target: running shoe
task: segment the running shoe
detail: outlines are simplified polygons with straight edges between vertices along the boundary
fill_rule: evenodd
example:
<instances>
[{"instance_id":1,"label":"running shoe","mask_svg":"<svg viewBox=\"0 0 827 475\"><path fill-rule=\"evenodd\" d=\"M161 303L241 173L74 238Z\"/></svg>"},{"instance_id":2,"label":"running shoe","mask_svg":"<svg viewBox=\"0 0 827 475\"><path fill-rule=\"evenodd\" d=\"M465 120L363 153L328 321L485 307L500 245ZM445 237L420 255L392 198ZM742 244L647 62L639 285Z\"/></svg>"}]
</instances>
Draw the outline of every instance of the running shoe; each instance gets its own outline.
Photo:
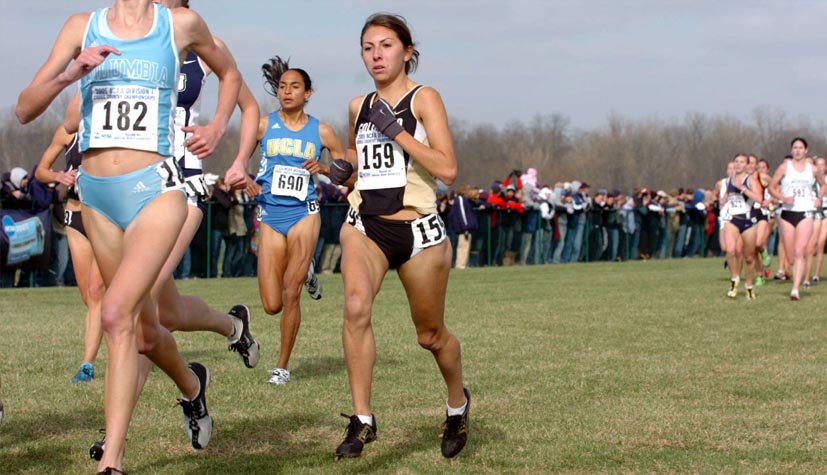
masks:
<instances>
[{"instance_id":1,"label":"running shoe","mask_svg":"<svg viewBox=\"0 0 827 475\"><path fill-rule=\"evenodd\" d=\"M813 284L818 284L820 281L820 279L818 275L813 275L811 280Z\"/></svg>"},{"instance_id":2,"label":"running shoe","mask_svg":"<svg viewBox=\"0 0 827 475\"><path fill-rule=\"evenodd\" d=\"M268 381L269 384L280 385L285 385L289 383L290 379L290 371L286 369L282 368L276 368L271 371L271 377Z\"/></svg>"},{"instance_id":3,"label":"running shoe","mask_svg":"<svg viewBox=\"0 0 827 475\"><path fill-rule=\"evenodd\" d=\"M777 271L774 277L774 280L783 280L781 281L787 280L787 277L786 272L782 271L784 270L780 270L778 271Z\"/></svg>"},{"instance_id":4,"label":"running shoe","mask_svg":"<svg viewBox=\"0 0 827 475\"><path fill-rule=\"evenodd\" d=\"M762 264L765 268L770 266L771 261L771 257L770 255L765 248L761 250L761 252Z\"/></svg>"},{"instance_id":5,"label":"running shoe","mask_svg":"<svg viewBox=\"0 0 827 475\"><path fill-rule=\"evenodd\" d=\"M97 472L97 475L123 475L126 473L120 470L111 467L107 467L105 470Z\"/></svg>"},{"instance_id":6,"label":"running shoe","mask_svg":"<svg viewBox=\"0 0 827 475\"><path fill-rule=\"evenodd\" d=\"M764 277L765 279L769 279L771 275L771 269L768 267L767 266L764 270Z\"/></svg>"},{"instance_id":7,"label":"running shoe","mask_svg":"<svg viewBox=\"0 0 827 475\"><path fill-rule=\"evenodd\" d=\"M74 383L85 383L91 381L94 377L94 368L92 364L88 362L84 362L80 367L77 373L72 377L71 382Z\"/></svg>"},{"instance_id":8,"label":"running shoe","mask_svg":"<svg viewBox=\"0 0 827 475\"><path fill-rule=\"evenodd\" d=\"M442 455L447 458L452 458L461 452L466 444L468 437L468 429L469 425L468 420L471 400L469 391L465 388L463 388L464 393L467 401L465 409L461 415L447 416L443 426L441 449Z\"/></svg>"},{"instance_id":9,"label":"running shoe","mask_svg":"<svg viewBox=\"0 0 827 475\"><path fill-rule=\"evenodd\" d=\"M810 283L809 281L805 281L803 282L803 286L805 289L809 289L810 287Z\"/></svg>"},{"instance_id":10,"label":"running shoe","mask_svg":"<svg viewBox=\"0 0 827 475\"><path fill-rule=\"evenodd\" d=\"M104 434L102 438L92 444L89 450L89 455L91 459L98 461L102 459L104 453L106 437L105 436L105 430L101 428L100 433Z\"/></svg>"},{"instance_id":11,"label":"running shoe","mask_svg":"<svg viewBox=\"0 0 827 475\"><path fill-rule=\"evenodd\" d=\"M747 300L752 301L756 298L753 291L753 288L746 288L746 296Z\"/></svg>"},{"instance_id":12,"label":"running shoe","mask_svg":"<svg viewBox=\"0 0 827 475\"><path fill-rule=\"evenodd\" d=\"M344 439L335 452L336 459L338 460L344 457L350 458L360 456L365 445L378 439L376 435L377 430L375 416L371 424L362 423L357 415L347 415L342 412L341 416L349 419L349 423L346 429Z\"/></svg>"},{"instance_id":13,"label":"running shoe","mask_svg":"<svg viewBox=\"0 0 827 475\"><path fill-rule=\"evenodd\" d=\"M734 298L733 299L737 297L737 289L739 281L738 279L732 279L730 282L730 289L727 293L727 297L732 298Z\"/></svg>"},{"instance_id":14,"label":"running shoe","mask_svg":"<svg viewBox=\"0 0 827 475\"><path fill-rule=\"evenodd\" d=\"M798 289L793 289L790 294L790 298L792 301L796 301L800 300L799 292Z\"/></svg>"},{"instance_id":15,"label":"running shoe","mask_svg":"<svg viewBox=\"0 0 827 475\"><path fill-rule=\"evenodd\" d=\"M242 357L244 364L247 368L253 368L257 365L260 355L260 349L259 345L253 338L249 329L249 309L244 305L236 305L230 310L229 314L233 320L235 332L234 333L235 339L228 338L228 351L237 352ZM240 332L240 337L236 335Z\"/></svg>"},{"instance_id":16,"label":"running shoe","mask_svg":"<svg viewBox=\"0 0 827 475\"><path fill-rule=\"evenodd\" d=\"M201 449L206 448L211 438L212 426L212 420L208 412L205 397L205 392L209 385L210 378L208 369L199 363L192 363L187 366L197 377L200 384L200 388L197 396L192 400L188 400L184 398L179 399L179 404L182 406L185 426L187 434L191 441L192 445L195 449Z\"/></svg>"},{"instance_id":17,"label":"running shoe","mask_svg":"<svg viewBox=\"0 0 827 475\"><path fill-rule=\"evenodd\" d=\"M754 285L757 286L761 286L765 284L765 280L764 277L760 276L756 276L754 280Z\"/></svg>"},{"instance_id":18,"label":"running shoe","mask_svg":"<svg viewBox=\"0 0 827 475\"><path fill-rule=\"evenodd\" d=\"M322 297L322 285L314 271L314 267L312 261L309 266L306 278L304 285L308 293L312 299L316 300L320 300Z\"/></svg>"}]
</instances>

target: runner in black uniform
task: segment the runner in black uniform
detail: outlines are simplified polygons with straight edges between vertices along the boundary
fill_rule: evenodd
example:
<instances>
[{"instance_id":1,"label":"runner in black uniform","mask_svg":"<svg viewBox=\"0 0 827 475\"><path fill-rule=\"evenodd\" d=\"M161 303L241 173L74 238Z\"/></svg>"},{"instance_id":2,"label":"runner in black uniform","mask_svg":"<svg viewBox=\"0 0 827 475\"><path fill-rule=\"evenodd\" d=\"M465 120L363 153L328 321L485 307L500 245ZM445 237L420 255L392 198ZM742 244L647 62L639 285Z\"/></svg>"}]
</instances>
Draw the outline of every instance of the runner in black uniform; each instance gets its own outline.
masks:
<instances>
[{"instance_id":1,"label":"runner in black uniform","mask_svg":"<svg viewBox=\"0 0 827 475\"><path fill-rule=\"evenodd\" d=\"M100 307L105 288L89 241L84 230L81 212L81 206L75 185L75 181L82 157L77 134L68 134L62 124L56 130L49 146L43 154L35 172L36 180L45 183L58 183L66 186L68 191L64 217L68 242L78 289L87 308L85 322L84 353L82 363L76 375L72 378L72 382L87 382L94 378L94 365L100 345L102 336L100 313ZM62 152L66 163L63 171L55 171L51 168Z\"/></svg>"},{"instance_id":2,"label":"runner in black uniform","mask_svg":"<svg viewBox=\"0 0 827 475\"><path fill-rule=\"evenodd\" d=\"M376 425L370 405L372 375L375 359L375 346L371 322L371 309L388 269L396 269L406 291L419 344L433 354L448 388L447 415L442 436L442 454L449 458L458 454L466 444L470 395L463 386L460 345L458 340L444 325L444 305L452 252L445 235L445 227L436 210L436 178L450 185L456 177L456 161L445 109L437 90L416 84L407 77L415 68L419 54L415 49L409 29L403 18L388 14L375 14L366 21L360 36L362 59L375 84L376 91L352 100L349 107L350 131L347 159L334 161L329 172L334 183L354 182L351 175L355 169L355 190L348 195L351 206L347 222L341 229L342 260L345 300L343 342L354 412L350 417L344 440L336 450L336 457L356 457L366 444L376 439Z\"/></svg>"}]
</instances>

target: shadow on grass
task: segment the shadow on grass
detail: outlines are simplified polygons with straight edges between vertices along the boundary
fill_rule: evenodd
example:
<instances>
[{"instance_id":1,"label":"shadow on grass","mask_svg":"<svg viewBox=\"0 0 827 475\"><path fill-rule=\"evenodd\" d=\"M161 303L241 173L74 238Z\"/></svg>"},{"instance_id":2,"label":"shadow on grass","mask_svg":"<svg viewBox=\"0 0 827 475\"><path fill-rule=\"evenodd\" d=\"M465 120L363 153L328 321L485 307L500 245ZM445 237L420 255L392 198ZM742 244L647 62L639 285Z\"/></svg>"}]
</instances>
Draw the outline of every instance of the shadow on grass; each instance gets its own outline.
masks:
<instances>
[{"instance_id":1,"label":"shadow on grass","mask_svg":"<svg viewBox=\"0 0 827 475\"><path fill-rule=\"evenodd\" d=\"M344 419L333 417L320 418L310 415L298 415L294 413L262 419L239 419L221 426L207 450L197 453L193 452L183 456L160 458L148 465L135 467L136 471L154 473L218 474L275 473L284 473L296 471L327 473L390 473L399 469L401 462L419 452L433 452L439 454L440 440L438 436L439 427L437 421L426 421L407 431L394 441L384 439L380 426L378 441L367 446L362 457L335 461L334 452L346 424ZM498 429L491 430L483 423L475 423L471 441L459 458L470 457L479 450L483 444L505 437L505 433ZM324 436L299 440L292 431L298 426Z\"/></svg>"},{"instance_id":2,"label":"shadow on grass","mask_svg":"<svg viewBox=\"0 0 827 475\"><path fill-rule=\"evenodd\" d=\"M35 416L11 418L5 421L0 434L0 465L3 473L24 473L34 469L40 470L46 473L62 473L82 456L89 447L78 447L67 440L44 441L70 431L81 430L97 434L97 430L103 426L103 414L91 407L83 410L72 409L65 412L56 412L42 413Z\"/></svg>"}]
</instances>

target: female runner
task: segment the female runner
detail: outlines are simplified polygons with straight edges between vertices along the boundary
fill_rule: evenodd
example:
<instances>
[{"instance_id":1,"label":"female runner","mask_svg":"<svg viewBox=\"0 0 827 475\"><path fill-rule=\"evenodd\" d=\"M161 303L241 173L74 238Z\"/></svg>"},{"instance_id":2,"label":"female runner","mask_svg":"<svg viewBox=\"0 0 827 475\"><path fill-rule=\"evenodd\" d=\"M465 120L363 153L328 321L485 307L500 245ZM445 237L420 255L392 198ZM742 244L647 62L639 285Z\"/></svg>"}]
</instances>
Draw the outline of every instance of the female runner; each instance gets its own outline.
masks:
<instances>
[{"instance_id":1,"label":"female runner","mask_svg":"<svg viewBox=\"0 0 827 475\"><path fill-rule=\"evenodd\" d=\"M76 375L72 377L72 383L89 382L94 378L94 363L99 349L102 336L100 313L100 307L105 288L91 246L84 229L81 214L81 206L75 186L78 170L81 164L78 135L67 133L62 124L56 130L50 144L44 153L35 171L35 178L42 183L57 183L67 186L68 190L64 222L74 271L78 289L87 308L85 320L84 349L83 361ZM56 171L51 168L61 153L65 155L66 163L64 170Z\"/></svg>"},{"instance_id":2,"label":"female runner","mask_svg":"<svg viewBox=\"0 0 827 475\"><path fill-rule=\"evenodd\" d=\"M756 232L754 210L751 201L760 203L764 197L756 176L747 172L747 164L748 158L746 154L737 154L734 159L734 173L728 180L725 193L725 198L728 208L728 214L723 231L725 236L727 259L731 276L730 289L726 296L730 298L736 298L742 263L746 268L746 294L748 300L754 300L755 296L753 291Z\"/></svg>"},{"instance_id":3,"label":"female runner","mask_svg":"<svg viewBox=\"0 0 827 475\"><path fill-rule=\"evenodd\" d=\"M318 162L323 148L327 149L333 159L341 159L344 155L341 144L332 128L303 111L313 91L310 77L304 69L290 68L287 62L276 56L262 66L267 88L279 101L280 109L260 119L258 133L260 144L261 160L256 182L262 188L257 197L261 222L261 238L258 257L258 279L261 298L265 312L271 315L283 311L280 323L281 342L278 362L267 383L285 386L290 380L289 359L296 341L301 319L300 298L303 283L312 297L317 300L321 298L321 286L315 274L311 261L317 242L321 223L312 174L319 173L329 176L329 168Z\"/></svg>"},{"instance_id":4,"label":"female runner","mask_svg":"<svg viewBox=\"0 0 827 475\"><path fill-rule=\"evenodd\" d=\"M180 169L172 156L173 108L176 101L180 54L193 50L219 76L219 100L214 118L193 145L192 153L209 155L217 140L210 143L205 136L220 137L237 101L241 78L233 63L219 50L202 18L188 9L170 9L149 0L115 0L113 7L75 15L66 21L47 60L21 95L15 112L23 124L39 116L64 88L79 80L82 122L80 132L83 163L77 179L85 226L106 287L101 306L101 321L109 352L104 394L107 448L98 466L99 473L121 473L126 434L136 401L138 350L170 376L183 394L182 402L187 432L195 448L204 448L209 441L212 425L205 399L210 374L201 363L185 364L170 333L160 325L150 291L186 220L186 202ZM143 334L140 348L135 332Z\"/></svg>"},{"instance_id":5,"label":"female runner","mask_svg":"<svg viewBox=\"0 0 827 475\"><path fill-rule=\"evenodd\" d=\"M406 292L419 344L433 354L448 389L447 416L443 429L442 454L449 458L459 454L467 440L470 394L463 386L460 342L444 325L444 307L452 250L446 238L445 227L436 210L436 178L450 185L456 177L457 167L447 116L441 97L435 89L416 84L407 75L416 68L419 55L412 40L409 27L401 16L376 13L367 20L361 32L360 41L363 62L375 85L376 91L353 99L349 106L350 135L346 161L336 160L331 167L331 180L339 185L349 179L354 169L358 170L354 192L349 195L351 210L341 231L342 265L345 299L343 341L354 412L349 421L344 439L335 452L338 458L360 456L364 445L376 439L376 425L371 406L371 384L376 351L371 322L371 308L388 270L395 268Z\"/></svg>"},{"instance_id":6,"label":"female runner","mask_svg":"<svg viewBox=\"0 0 827 475\"><path fill-rule=\"evenodd\" d=\"M817 204L815 215L817 218L814 222L814 230L808 246L807 255L807 271L804 277L812 276L810 280L813 284L819 283L821 270L824 258L824 249L827 242L827 194ZM817 170L823 175L827 172L827 161L824 157L820 156L815 158L814 162ZM813 260L815 260L815 270L813 273ZM809 286L809 281L805 280L805 286Z\"/></svg>"},{"instance_id":7,"label":"female runner","mask_svg":"<svg viewBox=\"0 0 827 475\"><path fill-rule=\"evenodd\" d=\"M760 161L756 155L751 154L748 156L747 169L747 173L756 176L759 187L756 191L762 196L762 200L758 201L749 199L748 204L752 206L753 216L756 221L755 225L756 229L755 245L756 253L754 262L755 272L754 282L755 286L760 286L765 284L765 266L769 266L769 255L765 248L767 243L766 236L768 236L769 221L765 206L769 204L768 199L769 195L767 190L771 177L767 172L762 173L759 167Z\"/></svg>"},{"instance_id":8,"label":"female runner","mask_svg":"<svg viewBox=\"0 0 827 475\"><path fill-rule=\"evenodd\" d=\"M805 275L805 252L813 230L813 214L816 200L821 200L825 191L824 175L815 168L812 159L807 156L807 141L802 138L796 138L791 142L792 152L792 159L785 160L777 169L770 184L770 193L783 204L780 223L783 244L786 250L786 258L789 264L793 266L793 285L790 295L791 300L797 301L800 297L799 288ZM817 181L821 190L817 196L813 191L813 186Z\"/></svg>"}]
</instances>

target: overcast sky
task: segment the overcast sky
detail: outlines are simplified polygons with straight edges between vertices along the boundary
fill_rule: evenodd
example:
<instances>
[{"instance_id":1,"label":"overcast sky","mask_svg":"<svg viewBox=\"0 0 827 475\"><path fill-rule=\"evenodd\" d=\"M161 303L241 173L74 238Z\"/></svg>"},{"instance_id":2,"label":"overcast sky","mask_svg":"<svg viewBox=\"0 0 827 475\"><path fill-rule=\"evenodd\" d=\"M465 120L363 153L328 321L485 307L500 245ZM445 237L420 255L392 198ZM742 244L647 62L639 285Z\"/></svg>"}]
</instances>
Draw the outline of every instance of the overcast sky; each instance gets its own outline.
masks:
<instances>
[{"instance_id":1,"label":"overcast sky","mask_svg":"<svg viewBox=\"0 0 827 475\"><path fill-rule=\"evenodd\" d=\"M191 6L202 15L214 34L224 40L235 55L241 71L257 98L265 98L259 66L273 54L291 58L291 64L309 71L316 90L307 111L325 120L344 121L348 100L373 88L359 56L359 33L367 15L379 10L403 14L413 27L420 54L420 69L412 76L415 81L434 86L441 92L450 116L474 123L503 124L512 119L527 119L537 114L562 113L578 128L599 127L611 113L634 118L649 117L671 118L694 112L750 119L751 111L760 105L779 109L794 117L802 114L827 123L827 0L606 0L602 1L498 0L405 0L365 1L191 0ZM0 76L0 108L12 108L21 89L26 86L47 56L59 28L70 14L111 4L102 0L29 0L4 3L0 24L0 46L7 71ZM216 101L206 99L203 112L209 114Z\"/></svg>"}]
</instances>

